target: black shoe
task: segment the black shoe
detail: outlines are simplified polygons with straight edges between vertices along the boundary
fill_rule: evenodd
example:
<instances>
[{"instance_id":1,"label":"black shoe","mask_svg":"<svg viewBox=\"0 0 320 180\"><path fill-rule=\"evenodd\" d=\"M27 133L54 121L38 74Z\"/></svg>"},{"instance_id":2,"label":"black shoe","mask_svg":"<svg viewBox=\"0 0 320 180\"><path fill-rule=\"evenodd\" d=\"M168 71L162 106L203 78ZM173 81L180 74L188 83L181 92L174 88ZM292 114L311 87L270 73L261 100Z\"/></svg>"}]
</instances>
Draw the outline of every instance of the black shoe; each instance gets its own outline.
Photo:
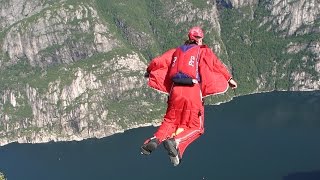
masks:
<instances>
[{"instance_id":1,"label":"black shoe","mask_svg":"<svg viewBox=\"0 0 320 180\"><path fill-rule=\"evenodd\" d=\"M170 138L172 139L168 139L163 142L164 146L168 153L171 163L175 166L179 165L181 160L178 149L177 148L177 144L175 140L173 139L175 138Z\"/></svg>"},{"instance_id":2,"label":"black shoe","mask_svg":"<svg viewBox=\"0 0 320 180\"><path fill-rule=\"evenodd\" d=\"M141 154L148 155L150 155L152 151L154 151L157 147L159 143L159 140L154 137L152 138L151 138L144 143L141 147L140 150L141 150Z\"/></svg>"}]
</instances>

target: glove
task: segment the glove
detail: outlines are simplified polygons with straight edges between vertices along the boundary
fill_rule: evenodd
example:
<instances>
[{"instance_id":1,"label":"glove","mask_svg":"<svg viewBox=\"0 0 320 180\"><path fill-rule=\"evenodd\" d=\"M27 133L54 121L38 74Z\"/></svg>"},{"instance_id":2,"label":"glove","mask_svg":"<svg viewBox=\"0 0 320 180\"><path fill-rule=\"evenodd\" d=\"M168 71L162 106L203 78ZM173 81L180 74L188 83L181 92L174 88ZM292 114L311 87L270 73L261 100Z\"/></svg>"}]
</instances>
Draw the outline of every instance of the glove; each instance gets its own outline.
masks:
<instances>
[{"instance_id":1,"label":"glove","mask_svg":"<svg viewBox=\"0 0 320 180\"><path fill-rule=\"evenodd\" d=\"M228 82L229 86L233 89L236 89L237 87L238 86L236 81L235 81L231 78Z\"/></svg>"}]
</instances>

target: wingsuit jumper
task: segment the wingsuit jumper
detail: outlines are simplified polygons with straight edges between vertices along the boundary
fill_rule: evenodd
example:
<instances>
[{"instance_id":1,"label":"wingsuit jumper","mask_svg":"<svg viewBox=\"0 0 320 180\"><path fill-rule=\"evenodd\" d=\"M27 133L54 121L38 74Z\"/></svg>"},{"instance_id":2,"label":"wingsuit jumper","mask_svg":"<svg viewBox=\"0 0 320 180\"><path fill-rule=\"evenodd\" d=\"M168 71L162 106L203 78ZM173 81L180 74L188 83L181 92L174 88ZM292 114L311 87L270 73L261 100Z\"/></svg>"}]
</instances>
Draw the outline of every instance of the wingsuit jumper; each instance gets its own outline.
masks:
<instances>
[{"instance_id":1,"label":"wingsuit jumper","mask_svg":"<svg viewBox=\"0 0 320 180\"><path fill-rule=\"evenodd\" d=\"M152 137L146 140L141 147L141 154L148 155L158 147L162 142L168 153L170 159L174 166L178 166L181 161L184 152L187 147L204 133L204 107L203 98L212 95L220 94L226 92L229 86L232 88L237 88L237 83L232 79L231 75L226 67L218 58L208 46L204 45L202 41L204 37L203 31L200 27L196 26L190 29L188 33L188 40L182 45L176 48L171 49L151 61L147 68L148 86L168 95L167 108L166 113L161 124Z\"/></svg>"}]
</instances>

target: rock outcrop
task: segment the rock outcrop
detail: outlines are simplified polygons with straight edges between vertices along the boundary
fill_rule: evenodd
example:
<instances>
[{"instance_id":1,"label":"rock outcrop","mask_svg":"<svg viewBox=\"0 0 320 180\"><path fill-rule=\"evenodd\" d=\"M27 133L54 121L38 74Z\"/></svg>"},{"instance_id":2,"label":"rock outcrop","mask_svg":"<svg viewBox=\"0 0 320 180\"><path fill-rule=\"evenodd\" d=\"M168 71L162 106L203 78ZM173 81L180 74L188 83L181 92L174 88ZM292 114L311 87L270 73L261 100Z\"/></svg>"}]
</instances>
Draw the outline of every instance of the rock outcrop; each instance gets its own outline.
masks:
<instances>
[{"instance_id":1,"label":"rock outcrop","mask_svg":"<svg viewBox=\"0 0 320 180\"><path fill-rule=\"evenodd\" d=\"M271 12L271 17L266 21L272 21L273 25L278 31L282 32L286 35L300 34L315 33L319 33L319 27L314 23L317 22L320 12L320 5L319 1L315 0L300 0L291 2L286 0L275 0L270 3L268 7Z\"/></svg>"},{"instance_id":2,"label":"rock outcrop","mask_svg":"<svg viewBox=\"0 0 320 180\"><path fill-rule=\"evenodd\" d=\"M117 122L121 115L117 116L114 112L110 112L116 102L107 104L102 103L107 99L116 101L130 91L130 98L135 99L142 95L140 91L145 85L145 79L142 78L146 65L139 57L138 53L133 53L122 57L118 56L110 61L102 62L101 66L94 71L90 72L84 69L78 68L70 75L74 78L66 85L60 77L56 80L49 82L46 90L40 90L27 84L22 89L6 90L1 97L2 103L6 107L2 109L0 125L3 128L0 134L1 138L0 145L6 144L12 141L27 142L31 143L42 142L68 140L79 140L90 137L105 137L126 130ZM98 79L99 72L108 71L111 67L113 71L110 74L107 80ZM127 121L127 127L136 126L136 122ZM132 73L137 72L136 76L122 76L128 72ZM19 112L23 110L23 115L19 116ZM15 112L11 114L9 109ZM68 69L61 69L66 71ZM109 115L113 113L113 116Z\"/></svg>"},{"instance_id":3,"label":"rock outcrop","mask_svg":"<svg viewBox=\"0 0 320 180\"><path fill-rule=\"evenodd\" d=\"M320 3L316 0L300 0L296 1L280 0L265 1L251 0L201 1L180 0L176 1L138 1L139 7L125 8L137 1L123 2L114 5L110 2L109 6L116 6L117 12L109 12L110 8L100 7L99 1L39 0L30 1L24 0L2 0L0 4L0 146L14 141L32 143L54 141L80 140L95 137L100 138L132 128L148 125L157 125L165 109L165 97L147 88L144 74L149 58L166 49L169 43L174 46L183 41L174 38L186 38L185 34L190 25L197 25L205 27L207 44L217 53L228 66L233 67L232 61L227 56L237 49L228 50L226 46L229 42L228 36L222 39L222 23L220 15L223 10L244 13L249 9L249 16L239 17L248 20L255 20L257 7L264 10L265 15L257 25L286 39L288 43L284 49L278 50L289 59L274 59L269 70L259 72L258 77L239 77L240 82L252 78L257 85L254 92L276 89L276 83L267 79L271 76L288 81L288 90L301 91L320 89L320 43L318 38L313 38L320 32L319 25ZM249 33L234 38L242 38L245 45L253 44ZM287 72L282 69L295 65L293 69ZM235 23L234 29L240 28L241 23ZM123 8L125 13L134 12L128 15L121 15ZM245 72L251 70L246 68L238 70Z\"/></svg>"},{"instance_id":4,"label":"rock outcrop","mask_svg":"<svg viewBox=\"0 0 320 180\"><path fill-rule=\"evenodd\" d=\"M8 61L2 66L8 66L16 63L21 60L27 61L33 66L45 67L56 64L68 64L72 62L87 58L97 53L110 51L114 48L120 45L108 29L107 25L103 24L99 18L95 9L87 4L74 5L63 4L46 7L39 13L19 21L7 28L2 47L2 51L7 53Z\"/></svg>"}]
</instances>

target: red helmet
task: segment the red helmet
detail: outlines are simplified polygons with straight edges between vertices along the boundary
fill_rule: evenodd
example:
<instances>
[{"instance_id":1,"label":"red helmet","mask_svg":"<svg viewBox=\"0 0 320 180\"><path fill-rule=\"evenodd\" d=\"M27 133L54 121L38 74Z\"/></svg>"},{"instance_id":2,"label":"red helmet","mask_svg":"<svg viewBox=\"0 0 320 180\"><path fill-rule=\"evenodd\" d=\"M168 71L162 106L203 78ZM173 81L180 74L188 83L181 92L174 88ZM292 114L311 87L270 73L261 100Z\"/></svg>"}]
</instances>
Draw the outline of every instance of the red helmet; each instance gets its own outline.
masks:
<instances>
[{"instance_id":1,"label":"red helmet","mask_svg":"<svg viewBox=\"0 0 320 180\"><path fill-rule=\"evenodd\" d=\"M194 40L197 41L199 37L200 38L203 38L204 36L204 35L203 31L200 27L196 26L194 27L193 27L189 30L188 35L188 36L190 40Z\"/></svg>"}]
</instances>

